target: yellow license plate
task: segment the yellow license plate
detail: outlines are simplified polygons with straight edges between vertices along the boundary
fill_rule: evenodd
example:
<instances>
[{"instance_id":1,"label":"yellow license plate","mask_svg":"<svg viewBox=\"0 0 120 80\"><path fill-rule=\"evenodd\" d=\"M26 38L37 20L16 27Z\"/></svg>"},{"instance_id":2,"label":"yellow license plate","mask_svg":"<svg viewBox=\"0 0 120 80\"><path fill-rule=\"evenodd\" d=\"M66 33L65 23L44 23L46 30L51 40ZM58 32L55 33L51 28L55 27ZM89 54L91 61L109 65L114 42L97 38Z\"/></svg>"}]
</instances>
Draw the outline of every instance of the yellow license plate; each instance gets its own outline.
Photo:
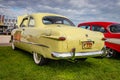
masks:
<instances>
[{"instance_id":1,"label":"yellow license plate","mask_svg":"<svg viewBox=\"0 0 120 80\"><path fill-rule=\"evenodd\" d=\"M91 49L93 45L93 41L86 41L82 42L82 49Z\"/></svg>"}]
</instances>

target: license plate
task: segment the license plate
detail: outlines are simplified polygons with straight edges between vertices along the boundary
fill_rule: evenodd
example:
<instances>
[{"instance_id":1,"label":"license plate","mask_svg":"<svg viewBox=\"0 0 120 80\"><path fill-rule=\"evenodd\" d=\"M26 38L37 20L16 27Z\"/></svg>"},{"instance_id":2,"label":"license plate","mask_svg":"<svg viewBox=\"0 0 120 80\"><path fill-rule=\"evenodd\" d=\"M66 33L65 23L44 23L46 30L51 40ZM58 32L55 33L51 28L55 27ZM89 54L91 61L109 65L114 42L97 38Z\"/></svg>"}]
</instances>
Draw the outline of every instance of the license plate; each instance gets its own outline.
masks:
<instances>
[{"instance_id":1,"label":"license plate","mask_svg":"<svg viewBox=\"0 0 120 80\"><path fill-rule=\"evenodd\" d=\"M82 42L82 49L91 49L93 45L93 41L86 41Z\"/></svg>"}]
</instances>

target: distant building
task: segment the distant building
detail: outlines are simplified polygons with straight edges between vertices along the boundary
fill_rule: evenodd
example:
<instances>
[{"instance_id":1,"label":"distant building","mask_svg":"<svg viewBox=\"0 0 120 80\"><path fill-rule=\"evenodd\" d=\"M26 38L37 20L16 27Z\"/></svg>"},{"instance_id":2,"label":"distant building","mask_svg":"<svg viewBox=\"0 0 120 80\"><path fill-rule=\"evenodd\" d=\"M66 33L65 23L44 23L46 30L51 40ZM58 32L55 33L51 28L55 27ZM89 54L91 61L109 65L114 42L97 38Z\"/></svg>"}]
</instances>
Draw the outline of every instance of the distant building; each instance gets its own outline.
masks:
<instances>
[{"instance_id":1,"label":"distant building","mask_svg":"<svg viewBox=\"0 0 120 80\"><path fill-rule=\"evenodd\" d=\"M0 15L0 34L5 34L8 29L12 29L16 27L17 19L14 17L9 17L5 15Z\"/></svg>"},{"instance_id":2,"label":"distant building","mask_svg":"<svg viewBox=\"0 0 120 80\"><path fill-rule=\"evenodd\" d=\"M16 26L17 20L15 17L12 17L4 16L4 25L9 27L7 28L9 29L14 28Z\"/></svg>"},{"instance_id":3,"label":"distant building","mask_svg":"<svg viewBox=\"0 0 120 80\"><path fill-rule=\"evenodd\" d=\"M3 25L4 25L4 15L0 15L0 26Z\"/></svg>"}]
</instances>

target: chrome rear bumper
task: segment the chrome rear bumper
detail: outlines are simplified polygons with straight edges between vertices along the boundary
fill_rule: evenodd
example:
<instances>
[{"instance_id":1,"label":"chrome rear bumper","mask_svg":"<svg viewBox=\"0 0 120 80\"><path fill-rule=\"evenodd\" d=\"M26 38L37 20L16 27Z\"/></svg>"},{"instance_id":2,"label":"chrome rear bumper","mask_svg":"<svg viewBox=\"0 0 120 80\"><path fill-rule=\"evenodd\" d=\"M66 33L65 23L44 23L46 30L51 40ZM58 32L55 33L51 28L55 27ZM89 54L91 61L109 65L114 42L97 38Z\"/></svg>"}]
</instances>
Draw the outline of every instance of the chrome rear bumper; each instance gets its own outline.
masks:
<instances>
[{"instance_id":1,"label":"chrome rear bumper","mask_svg":"<svg viewBox=\"0 0 120 80\"><path fill-rule=\"evenodd\" d=\"M101 51L89 52L77 52L73 53L75 52L69 53L64 53L52 52L52 56L55 58L59 58L61 59L64 58L62 59L67 58L75 58L73 59L78 58L84 58L91 57L104 56L106 55L106 49L104 47Z\"/></svg>"}]
</instances>

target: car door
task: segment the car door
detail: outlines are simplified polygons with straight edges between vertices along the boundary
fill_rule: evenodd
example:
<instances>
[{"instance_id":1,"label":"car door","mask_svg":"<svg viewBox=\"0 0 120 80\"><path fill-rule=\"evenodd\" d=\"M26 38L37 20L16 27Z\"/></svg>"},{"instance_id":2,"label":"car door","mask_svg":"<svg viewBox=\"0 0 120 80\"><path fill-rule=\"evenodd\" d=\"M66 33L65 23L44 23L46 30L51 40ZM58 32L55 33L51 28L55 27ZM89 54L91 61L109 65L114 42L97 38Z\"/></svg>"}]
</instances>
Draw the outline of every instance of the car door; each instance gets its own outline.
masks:
<instances>
[{"instance_id":1,"label":"car door","mask_svg":"<svg viewBox=\"0 0 120 80\"><path fill-rule=\"evenodd\" d=\"M22 22L21 23L21 24L18 28L13 31L13 38L15 42L16 47L21 48L19 49L24 49L23 45L25 44L23 44L24 42L23 38L24 34L23 36L24 30L24 28L27 27L28 22L28 18L26 18L28 17L24 18Z\"/></svg>"},{"instance_id":2,"label":"car door","mask_svg":"<svg viewBox=\"0 0 120 80\"><path fill-rule=\"evenodd\" d=\"M120 25L112 25L108 27L108 29L109 33L105 35L107 38L118 38L119 40L120 36L120 28L119 27Z\"/></svg>"},{"instance_id":3,"label":"car door","mask_svg":"<svg viewBox=\"0 0 120 80\"><path fill-rule=\"evenodd\" d=\"M29 45L27 39L28 34L26 33L28 28L29 16L28 16L24 18L23 18L22 22L21 22L19 30L16 31L18 36L18 33L20 37L18 38L20 42L19 41L19 46L20 48L28 51L30 48L28 45Z\"/></svg>"},{"instance_id":4,"label":"car door","mask_svg":"<svg viewBox=\"0 0 120 80\"><path fill-rule=\"evenodd\" d=\"M105 37L107 38L106 45L112 49L117 51L120 52L120 25L118 24L115 24L111 25L107 27L108 31L108 33L105 33Z\"/></svg>"},{"instance_id":5,"label":"car door","mask_svg":"<svg viewBox=\"0 0 120 80\"><path fill-rule=\"evenodd\" d=\"M30 16L25 19L23 21L21 25L21 32L22 30L21 35L21 41L22 41L24 45L23 44L24 49L30 52L32 52L33 48L33 45L37 44L37 41L39 41L38 38L37 34L38 36L38 30L39 30L35 25L35 21L34 17ZM24 26L24 24L25 24L25 25Z\"/></svg>"}]
</instances>

